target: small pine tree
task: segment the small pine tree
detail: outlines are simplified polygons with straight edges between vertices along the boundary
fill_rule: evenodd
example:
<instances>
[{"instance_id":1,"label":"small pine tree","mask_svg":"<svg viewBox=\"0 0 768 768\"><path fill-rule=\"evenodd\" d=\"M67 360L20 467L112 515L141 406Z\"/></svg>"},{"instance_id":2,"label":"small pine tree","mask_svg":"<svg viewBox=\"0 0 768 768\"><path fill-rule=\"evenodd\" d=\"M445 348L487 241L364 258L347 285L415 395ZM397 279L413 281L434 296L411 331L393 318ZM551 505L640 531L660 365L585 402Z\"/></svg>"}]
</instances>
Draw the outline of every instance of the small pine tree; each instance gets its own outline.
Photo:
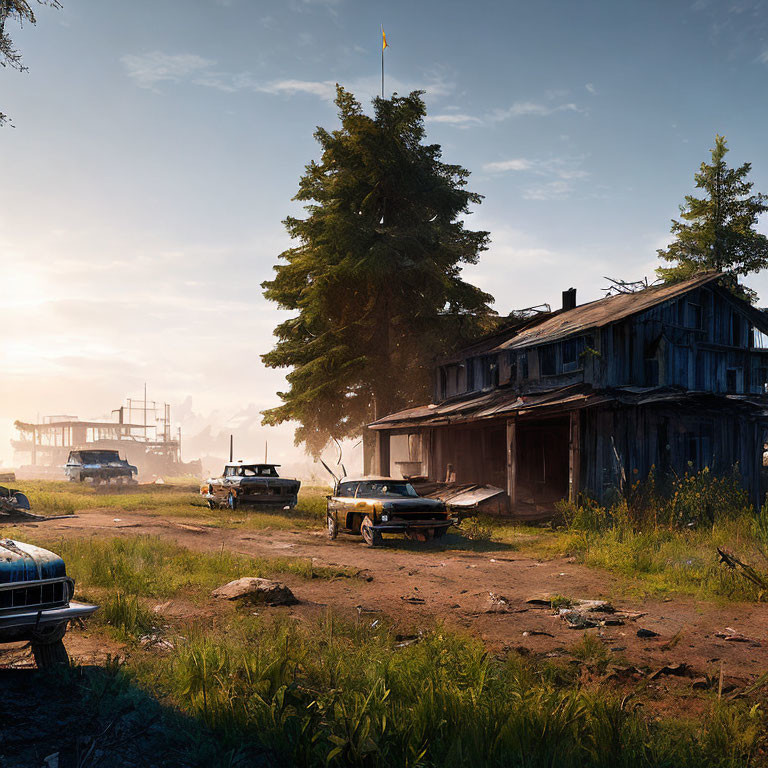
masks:
<instances>
[{"instance_id":1,"label":"small pine tree","mask_svg":"<svg viewBox=\"0 0 768 768\"><path fill-rule=\"evenodd\" d=\"M728 151L725 138L717 134L711 154L711 164L702 163L699 172L695 174L696 188L705 190L706 196L699 198L689 194L680 208L682 221L673 220L671 230L676 239L665 249L658 250L659 257L672 265L657 268L657 273L665 282L675 282L690 277L700 271L715 270L725 274L730 287L735 293L752 302L757 299L756 292L738 283L738 277L759 271L768 265L768 238L754 230L758 216L768 210L768 196L759 193L751 194L753 183L746 178L752 168L749 162L737 168L728 168L724 159Z\"/></svg>"},{"instance_id":2,"label":"small pine tree","mask_svg":"<svg viewBox=\"0 0 768 768\"><path fill-rule=\"evenodd\" d=\"M267 367L288 367L289 391L278 393L284 404L264 412L264 424L298 421L296 439L317 455L330 439L360 436L365 424L390 412L429 398L433 358L473 339L492 322L491 296L461 279L461 266L475 263L488 241L488 232L466 230L460 217L482 198L464 188L469 172L460 166L442 163L440 145L423 144L425 107L420 93L374 100L374 116L366 115L353 95L338 86L336 102L342 126L332 132L318 127L315 135L322 149L321 160L308 164L295 198L305 203L306 218L286 218L285 226L298 245L281 254L274 279L263 283L265 297L295 315L276 327L277 346L262 357Z\"/></svg>"}]
</instances>

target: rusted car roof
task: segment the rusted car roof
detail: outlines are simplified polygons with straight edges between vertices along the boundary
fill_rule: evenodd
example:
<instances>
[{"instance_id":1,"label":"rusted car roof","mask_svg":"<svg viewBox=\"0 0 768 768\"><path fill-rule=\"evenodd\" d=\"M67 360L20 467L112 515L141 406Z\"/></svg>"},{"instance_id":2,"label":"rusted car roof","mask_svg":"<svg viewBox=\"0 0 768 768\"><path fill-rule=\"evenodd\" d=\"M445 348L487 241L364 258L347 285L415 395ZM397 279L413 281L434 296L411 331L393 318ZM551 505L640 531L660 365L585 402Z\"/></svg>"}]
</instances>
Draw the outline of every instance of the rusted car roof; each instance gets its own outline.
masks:
<instances>
[{"instance_id":1,"label":"rusted car roof","mask_svg":"<svg viewBox=\"0 0 768 768\"><path fill-rule=\"evenodd\" d=\"M597 300L557 314L541 323L520 332L498 345L495 351L513 349L553 342L574 334L605 326L630 316L647 310L659 304L679 296L695 288L710 283L722 276L717 272L707 272L681 282L669 285L654 286L634 293L622 293Z\"/></svg>"}]
</instances>

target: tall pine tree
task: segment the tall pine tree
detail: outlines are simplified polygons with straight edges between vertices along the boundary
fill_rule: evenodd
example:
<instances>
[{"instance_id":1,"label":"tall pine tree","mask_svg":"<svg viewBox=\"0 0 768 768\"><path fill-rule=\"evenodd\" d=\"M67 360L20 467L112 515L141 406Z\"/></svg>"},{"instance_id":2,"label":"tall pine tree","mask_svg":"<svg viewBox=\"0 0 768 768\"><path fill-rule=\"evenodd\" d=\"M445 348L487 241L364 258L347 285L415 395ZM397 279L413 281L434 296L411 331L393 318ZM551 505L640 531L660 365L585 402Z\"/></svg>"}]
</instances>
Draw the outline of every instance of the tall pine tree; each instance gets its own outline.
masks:
<instances>
[{"instance_id":1,"label":"tall pine tree","mask_svg":"<svg viewBox=\"0 0 768 768\"><path fill-rule=\"evenodd\" d=\"M294 199L304 202L307 218L287 218L284 224L297 245L281 254L274 279L263 283L265 297L296 315L276 327L277 346L262 357L266 366L292 369L286 376L291 389L279 394L284 404L263 413L266 425L297 420L296 440L316 455L330 440L358 436L366 423L387 413L429 398L434 358L473 339L493 322L492 297L461 279L461 266L476 263L480 252L487 248L488 232L466 230L460 218L482 197L465 189L469 172L460 166L442 163L440 145L423 144L425 108L420 92L373 101L373 116L366 115L353 95L337 85L336 102L342 127L331 132L319 127L315 134L323 152L319 162L309 162Z\"/></svg>"},{"instance_id":2,"label":"tall pine tree","mask_svg":"<svg viewBox=\"0 0 768 768\"><path fill-rule=\"evenodd\" d=\"M752 165L747 162L737 168L728 168L724 159L728 150L725 137L717 135L711 154L711 164L702 163L699 172L695 174L696 187L705 191L705 197L686 196L684 205L680 207L682 221L673 220L671 231L676 238L667 248L657 251L660 257L672 265L657 268L657 274L667 282L674 282L691 276L699 271L715 270L725 273L733 291L752 302L758 298L754 291L738 283L738 278L768 267L768 238L754 230L758 216L768 210L768 196L759 193L752 194L753 183L746 180Z\"/></svg>"}]
</instances>

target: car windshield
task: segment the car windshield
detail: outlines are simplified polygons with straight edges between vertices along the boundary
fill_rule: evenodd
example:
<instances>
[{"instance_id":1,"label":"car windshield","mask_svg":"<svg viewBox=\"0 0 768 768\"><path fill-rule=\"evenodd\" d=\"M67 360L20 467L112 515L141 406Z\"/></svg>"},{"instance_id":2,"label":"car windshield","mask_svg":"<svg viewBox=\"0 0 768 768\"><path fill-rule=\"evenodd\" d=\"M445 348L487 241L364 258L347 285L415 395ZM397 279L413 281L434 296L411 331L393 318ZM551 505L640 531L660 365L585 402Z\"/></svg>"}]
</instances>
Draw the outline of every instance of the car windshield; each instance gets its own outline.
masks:
<instances>
[{"instance_id":1,"label":"car windshield","mask_svg":"<svg viewBox=\"0 0 768 768\"><path fill-rule=\"evenodd\" d=\"M366 481L359 484L356 497L361 498L369 497L378 498L401 497L419 497L412 485L406 482L392 481Z\"/></svg>"},{"instance_id":2,"label":"car windshield","mask_svg":"<svg viewBox=\"0 0 768 768\"><path fill-rule=\"evenodd\" d=\"M79 453L79 459L85 464L94 464L121 461L117 451L82 451ZM77 460L78 454L73 454L72 458Z\"/></svg>"}]
</instances>

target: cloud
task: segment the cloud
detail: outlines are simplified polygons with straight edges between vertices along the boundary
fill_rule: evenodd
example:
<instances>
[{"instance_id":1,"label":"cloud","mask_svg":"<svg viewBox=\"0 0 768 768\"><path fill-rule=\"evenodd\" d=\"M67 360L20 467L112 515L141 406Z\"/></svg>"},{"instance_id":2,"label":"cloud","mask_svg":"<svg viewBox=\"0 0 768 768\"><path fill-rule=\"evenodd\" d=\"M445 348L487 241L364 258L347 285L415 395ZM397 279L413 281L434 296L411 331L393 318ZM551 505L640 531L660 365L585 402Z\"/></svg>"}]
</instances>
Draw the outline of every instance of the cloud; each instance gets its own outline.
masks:
<instances>
[{"instance_id":1,"label":"cloud","mask_svg":"<svg viewBox=\"0 0 768 768\"><path fill-rule=\"evenodd\" d=\"M120 58L128 76L140 87L155 90L157 85L163 82L178 83L184 82L229 93L245 91L278 95L308 94L327 100L333 100L336 92L336 80L309 80L290 78L262 82L249 71L229 72L218 69L215 61L193 54L166 54L159 51L145 54L128 54ZM416 90L423 90L430 96L437 97L446 95L454 90L453 84L436 75L430 75L426 81L401 81L395 78L386 78L387 92L403 94ZM371 98L380 94L380 79L376 76L353 80L344 85L360 99ZM468 116L464 116L465 122L476 120Z\"/></svg>"},{"instance_id":2,"label":"cloud","mask_svg":"<svg viewBox=\"0 0 768 768\"><path fill-rule=\"evenodd\" d=\"M565 103L556 105L527 101L514 102L509 108L494 111L489 117L490 120L498 122L512 118L528 116L543 117L549 116L561 112L568 112L583 113L586 111L574 103Z\"/></svg>"},{"instance_id":3,"label":"cloud","mask_svg":"<svg viewBox=\"0 0 768 768\"><path fill-rule=\"evenodd\" d=\"M444 114L430 115L425 119L429 123L439 123L453 125L460 127L467 127L470 125L482 124L483 121L477 117L460 113L446 113Z\"/></svg>"},{"instance_id":4,"label":"cloud","mask_svg":"<svg viewBox=\"0 0 768 768\"><path fill-rule=\"evenodd\" d=\"M494 173L502 173L510 171L526 171L534 168L534 162L524 158L516 158L507 160L488 163L483 166L483 170Z\"/></svg>"},{"instance_id":5,"label":"cloud","mask_svg":"<svg viewBox=\"0 0 768 768\"><path fill-rule=\"evenodd\" d=\"M168 54L157 51L139 55L131 54L126 54L120 60L126 70L127 74L139 87L153 89L159 82L179 82L194 74L210 69L216 62L194 54Z\"/></svg>"},{"instance_id":6,"label":"cloud","mask_svg":"<svg viewBox=\"0 0 768 768\"><path fill-rule=\"evenodd\" d=\"M593 83L585 83L585 88L589 93L593 95L597 93L597 91Z\"/></svg>"},{"instance_id":7,"label":"cloud","mask_svg":"<svg viewBox=\"0 0 768 768\"><path fill-rule=\"evenodd\" d=\"M574 181L588 177L589 173L581 167L584 158L553 157L546 159L515 158L487 163L483 165L483 170L493 174L516 173L523 173L533 177L540 177L540 181L523 188L521 193L524 198L530 200L543 200L564 199L570 196L574 190Z\"/></svg>"},{"instance_id":8,"label":"cloud","mask_svg":"<svg viewBox=\"0 0 768 768\"><path fill-rule=\"evenodd\" d=\"M763 63L764 63L768 64L768 49L765 49L759 56L759 60Z\"/></svg>"},{"instance_id":9,"label":"cloud","mask_svg":"<svg viewBox=\"0 0 768 768\"><path fill-rule=\"evenodd\" d=\"M542 201L560 199L564 199L570 196L573 190L573 185L566 181L558 180L536 185L523 190L522 195L524 199Z\"/></svg>"}]
</instances>

